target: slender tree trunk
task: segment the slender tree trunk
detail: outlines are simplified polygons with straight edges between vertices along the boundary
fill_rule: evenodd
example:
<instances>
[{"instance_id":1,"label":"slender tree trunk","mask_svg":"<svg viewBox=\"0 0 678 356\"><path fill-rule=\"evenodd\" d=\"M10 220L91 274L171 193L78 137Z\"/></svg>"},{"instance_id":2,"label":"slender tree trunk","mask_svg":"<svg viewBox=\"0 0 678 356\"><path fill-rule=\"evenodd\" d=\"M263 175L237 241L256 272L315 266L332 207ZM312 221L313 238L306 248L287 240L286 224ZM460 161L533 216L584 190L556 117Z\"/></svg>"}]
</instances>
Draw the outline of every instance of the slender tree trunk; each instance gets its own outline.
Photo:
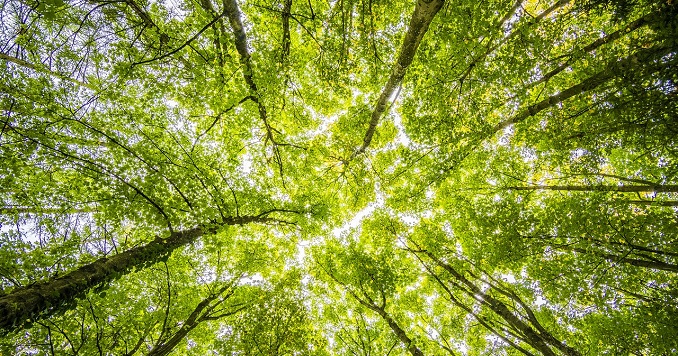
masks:
<instances>
[{"instance_id":1,"label":"slender tree trunk","mask_svg":"<svg viewBox=\"0 0 678 356\"><path fill-rule=\"evenodd\" d=\"M381 306L377 305L373 300L366 295L366 300L359 297L354 292L349 290L349 292L359 303L376 312L389 326L399 339L413 356L424 356L423 352L414 344L411 338L407 334L385 310L386 305L385 298Z\"/></svg>"},{"instance_id":2,"label":"slender tree trunk","mask_svg":"<svg viewBox=\"0 0 678 356\"><path fill-rule=\"evenodd\" d=\"M665 16L666 8L646 15L630 23L625 27L600 38L581 49L581 53L588 53L593 51L604 45L615 41L625 35L637 29L652 23L660 22ZM529 84L528 88L544 83L570 66L579 57L572 55L569 59L558 66L546 74L538 80Z\"/></svg>"},{"instance_id":3,"label":"slender tree trunk","mask_svg":"<svg viewBox=\"0 0 678 356\"><path fill-rule=\"evenodd\" d=\"M252 99L258 106L259 113L260 117L266 126L267 132L267 138L273 142L273 134L272 129L268 123L268 118L266 109L260 99L260 94L257 86L254 80L254 69L251 60L251 55L247 43L247 35L242 20L242 14L237 4L236 0L224 0L224 9L225 13L228 18L235 40L236 49L240 56L240 62L244 65L243 76L252 94Z\"/></svg>"},{"instance_id":4,"label":"slender tree trunk","mask_svg":"<svg viewBox=\"0 0 678 356\"><path fill-rule=\"evenodd\" d=\"M579 248L563 247L565 248L579 253L596 255L612 262L619 263L625 263L634 266L652 269L654 269L678 273L678 265L664 262L630 258L627 257L603 252L590 251L586 249Z\"/></svg>"},{"instance_id":5,"label":"slender tree trunk","mask_svg":"<svg viewBox=\"0 0 678 356\"><path fill-rule=\"evenodd\" d=\"M258 90L256 84L253 80L253 69L251 63L251 55L247 43L247 35L242 20L242 14L237 4L236 0L224 0L223 4L225 13L228 18L235 40L236 49L240 56L240 61L245 67L243 74L245 80L252 91L258 96Z\"/></svg>"},{"instance_id":6,"label":"slender tree trunk","mask_svg":"<svg viewBox=\"0 0 678 356\"><path fill-rule=\"evenodd\" d=\"M419 257L415 251L410 250L417 259L438 284L447 294L451 302L474 317L482 326L509 345L527 356L533 356L535 355L522 347L512 340L507 338L504 334L500 333L496 328L491 325L491 321L487 320L473 310L473 308L462 303L454 294L448 285L444 283L439 275L434 272L432 268L428 265ZM524 338L518 335L514 335L519 341L526 342Z\"/></svg>"},{"instance_id":7,"label":"slender tree trunk","mask_svg":"<svg viewBox=\"0 0 678 356\"><path fill-rule=\"evenodd\" d=\"M0 52L0 59L13 63L22 67L26 68L63 80L68 81L75 84L93 91L97 91L97 88L89 84L79 80L69 75L56 72L44 67L35 65L31 63L21 59Z\"/></svg>"},{"instance_id":8,"label":"slender tree trunk","mask_svg":"<svg viewBox=\"0 0 678 356\"><path fill-rule=\"evenodd\" d=\"M223 0L224 11L229 21L235 40L236 49L240 56L240 63L244 66L243 75L246 83L250 89L251 95L251 100L257 104L259 116L263 123L266 131L265 141L270 142L273 146L273 153L274 159L278 166L281 177L283 176L283 164L281 155L279 149L280 144L275 138L274 133L281 133L270 124L267 110L262 100L260 91L254 80L254 66L252 65L251 56L247 43L247 35L242 20L242 14L236 0Z\"/></svg>"},{"instance_id":9,"label":"slender tree trunk","mask_svg":"<svg viewBox=\"0 0 678 356\"><path fill-rule=\"evenodd\" d=\"M391 97L402 80L409 66L412 62L417 49L429 26L435 16L444 4L444 0L418 0L412 16L397 60L392 69L391 75L380 96L372 113L368 129L364 137L362 146L352 155L355 156L364 152L370 144L380 119L387 107L387 102Z\"/></svg>"},{"instance_id":10,"label":"slender tree trunk","mask_svg":"<svg viewBox=\"0 0 678 356\"><path fill-rule=\"evenodd\" d=\"M383 320L387 322L389 326L396 335L400 341L404 344L409 352L414 356L424 356L423 352L416 346L408 336L404 330L398 325L384 309L373 305L374 308L370 308L377 312L381 316Z\"/></svg>"},{"instance_id":11,"label":"slender tree trunk","mask_svg":"<svg viewBox=\"0 0 678 356\"><path fill-rule=\"evenodd\" d=\"M184 322L179 330L175 333L166 341L160 343L154 347L146 356L164 356L168 355L184 340L187 335L201 323L207 320L217 320L224 317L236 314L244 309L241 307L227 313L223 313L217 316L210 316L213 310L233 294L233 284L229 284L221 289L216 293L209 296L199 303L194 310ZM225 296L221 295L229 289L231 289Z\"/></svg>"},{"instance_id":12,"label":"slender tree trunk","mask_svg":"<svg viewBox=\"0 0 678 356\"><path fill-rule=\"evenodd\" d=\"M283 9L282 14L282 26L283 32L282 41L281 64L285 64L286 59L290 52L291 41L290 36L290 31L289 20L291 16L292 0L285 0Z\"/></svg>"},{"instance_id":13,"label":"slender tree trunk","mask_svg":"<svg viewBox=\"0 0 678 356\"><path fill-rule=\"evenodd\" d=\"M510 311L506 304L482 291L481 289L456 270L450 265L443 262L431 253L427 251L425 253L437 264L452 275L452 277L467 287L469 292L476 297L480 297L483 302L486 306L510 325L520 332L524 337L524 341L546 356L556 356L556 353L547 345L550 344L558 349L564 354L570 356L580 356L579 352L561 342L541 327L539 331L533 328Z\"/></svg>"},{"instance_id":14,"label":"slender tree trunk","mask_svg":"<svg viewBox=\"0 0 678 356\"><path fill-rule=\"evenodd\" d=\"M175 249L188 244L207 233L214 233L214 230L197 228L171 233L169 237L163 239L159 237L145 245L137 247L110 257L103 257L89 264L76 269L63 276L23 287L16 288L9 293L0 297L0 333L27 328L30 322L50 316L56 313L73 308L77 299L96 286L108 283L121 276L129 273L133 270L143 268L156 262L172 253ZM234 217L226 220L222 225L238 225L250 223L272 221L262 215Z\"/></svg>"},{"instance_id":15,"label":"slender tree trunk","mask_svg":"<svg viewBox=\"0 0 678 356\"><path fill-rule=\"evenodd\" d=\"M135 13L141 18L146 26L149 27L157 29L159 33L161 31L160 29L145 11L133 0L125 0L124 3L125 3L132 8Z\"/></svg>"},{"instance_id":16,"label":"slender tree trunk","mask_svg":"<svg viewBox=\"0 0 678 356\"><path fill-rule=\"evenodd\" d=\"M381 298L382 296L382 302L380 306L363 290L361 290L365 298L362 298L345 284L341 282L332 274L329 271L325 270L332 279L339 284L342 285L351 296L362 305L375 312L385 321L410 353L414 356L424 356L423 352L414 344L411 338L409 338L407 334L386 311L386 298L382 291Z\"/></svg>"},{"instance_id":17,"label":"slender tree trunk","mask_svg":"<svg viewBox=\"0 0 678 356\"><path fill-rule=\"evenodd\" d=\"M534 185L536 186L515 186L507 187L507 189L516 190L525 190L529 191L542 190L566 191L605 192L678 192L678 185L635 185L621 186L599 185L584 186L566 185L560 186L556 185L550 186Z\"/></svg>"},{"instance_id":18,"label":"slender tree trunk","mask_svg":"<svg viewBox=\"0 0 678 356\"><path fill-rule=\"evenodd\" d=\"M595 74L575 85L534 104L530 105L514 116L503 121L493 127L485 138L490 136L512 124L519 123L532 116L536 115L542 111L555 106L563 101L594 89L614 78L630 71L637 70L645 66L650 67L650 70L654 71L664 66L660 63L653 63L654 60L672 52L675 49L670 45L658 45L651 48L641 50L621 60L612 62L603 70Z\"/></svg>"}]
</instances>

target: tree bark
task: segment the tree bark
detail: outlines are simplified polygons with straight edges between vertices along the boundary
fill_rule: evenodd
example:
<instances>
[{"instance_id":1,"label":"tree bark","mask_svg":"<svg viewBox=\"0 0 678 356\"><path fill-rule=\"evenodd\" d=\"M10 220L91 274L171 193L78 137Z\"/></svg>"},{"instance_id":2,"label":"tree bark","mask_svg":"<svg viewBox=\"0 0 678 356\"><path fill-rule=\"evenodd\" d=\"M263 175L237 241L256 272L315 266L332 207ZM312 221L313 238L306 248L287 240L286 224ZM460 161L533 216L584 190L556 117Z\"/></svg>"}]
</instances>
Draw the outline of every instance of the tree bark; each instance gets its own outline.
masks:
<instances>
[{"instance_id":1,"label":"tree bark","mask_svg":"<svg viewBox=\"0 0 678 356\"><path fill-rule=\"evenodd\" d=\"M137 247L110 257L104 257L70 272L66 275L12 290L9 294L0 296L0 334L15 330L21 330L29 327L31 322L73 308L76 300L95 286L106 284L119 277L152 264L169 255L176 249L192 242L205 234L214 233L216 229L208 229L200 227L171 233L169 237L163 239L158 237L145 245ZM251 223L273 221L264 215L255 216L244 216L228 218L222 225L239 225Z\"/></svg>"},{"instance_id":2,"label":"tree bark","mask_svg":"<svg viewBox=\"0 0 678 356\"><path fill-rule=\"evenodd\" d=\"M648 14L630 23L625 27L600 38L581 49L581 52L586 53L592 52L602 46L615 41L625 35L637 29L652 23L655 23L662 20L664 17L665 10L660 10ZM553 69L538 80L529 84L528 88L544 83L570 66L578 57L571 55L569 59L557 67Z\"/></svg>"},{"instance_id":3,"label":"tree bark","mask_svg":"<svg viewBox=\"0 0 678 356\"><path fill-rule=\"evenodd\" d=\"M285 0L284 6L282 14L282 26L283 30L282 43L281 60L281 64L285 64L286 59L290 52L291 41L290 36L290 31L289 20L291 16L292 0Z\"/></svg>"},{"instance_id":4,"label":"tree bark","mask_svg":"<svg viewBox=\"0 0 678 356\"><path fill-rule=\"evenodd\" d=\"M411 338L409 338L407 334L386 311L386 298L382 291L381 295L382 301L381 305L378 305L362 288L361 291L365 297L362 298L354 291L345 284L340 281L331 273L326 268L325 271L334 281L343 286L348 293L357 301L364 306L378 314L389 326L410 353L414 356L424 356L423 352L414 344Z\"/></svg>"},{"instance_id":5,"label":"tree bark","mask_svg":"<svg viewBox=\"0 0 678 356\"><path fill-rule=\"evenodd\" d=\"M434 272L432 268L423 261L416 253L420 251L409 250L438 284L447 294L451 302L474 317L479 323L481 325L509 345L527 356L533 356L535 355L523 348L500 332L491 324L491 321L487 320L473 310L473 307L465 305L456 297L450 288L442 280L440 276ZM523 337L513 334L517 339L523 342L527 342Z\"/></svg>"},{"instance_id":6,"label":"tree bark","mask_svg":"<svg viewBox=\"0 0 678 356\"><path fill-rule=\"evenodd\" d=\"M590 251L586 249L578 248L564 248L583 254L590 254L601 257L610 262L625 263L633 266L666 271L676 273L678 273L678 265L664 262L630 258L609 253Z\"/></svg>"},{"instance_id":7,"label":"tree bark","mask_svg":"<svg viewBox=\"0 0 678 356\"><path fill-rule=\"evenodd\" d=\"M646 65L653 71L658 70L657 66L662 66L662 63L653 63L654 60L672 52L675 49L670 45L657 45L657 46L639 51L621 60L612 62L606 68L575 85L534 104L530 105L512 117L505 120L499 123L493 127L485 138L490 137L496 133L513 124L521 122L528 118L571 98L594 89L612 79L630 71L636 70Z\"/></svg>"},{"instance_id":8,"label":"tree bark","mask_svg":"<svg viewBox=\"0 0 678 356\"><path fill-rule=\"evenodd\" d=\"M424 356L423 352L414 344L407 334L386 311L385 297L382 305L380 306L375 303L371 298L365 295L367 300L360 298L353 291L349 290L349 292L359 303L376 312L389 326L399 339L413 356Z\"/></svg>"},{"instance_id":9,"label":"tree bark","mask_svg":"<svg viewBox=\"0 0 678 356\"><path fill-rule=\"evenodd\" d=\"M387 107L387 102L391 97L402 80L409 66L412 62L418 47L430 24L435 16L444 4L444 0L431 0L429 1L419 0L416 5L412 16L397 60L392 70L391 75L384 88L380 96L372 113L368 129L364 137L362 146L352 155L355 156L364 152L370 144L380 119Z\"/></svg>"},{"instance_id":10,"label":"tree bark","mask_svg":"<svg viewBox=\"0 0 678 356\"><path fill-rule=\"evenodd\" d=\"M56 78L63 80L68 81L77 85L91 90L95 92L99 90L95 87L85 82L79 80L69 75L56 72L49 69L41 66L37 66L31 63L21 59L8 55L4 53L0 52L0 59L13 63L19 66L33 70L37 72L43 73Z\"/></svg>"},{"instance_id":11,"label":"tree bark","mask_svg":"<svg viewBox=\"0 0 678 356\"><path fill-rule=\"evenodd\" d=\"M179 330L166 341L157 344L146 356L165 356L170 354L189 333L201 323L207 320L217 320L223 317L233 315L243 310L245 308L238 308L230 312L224 313L217 316L209 316L216 307L230 297L233 293L233 284L230 284L220 289L218 292L209 296L199 303L182 325ZM231 289L223 298L222 294Z\"/></svg>"},{"instance_id":12,"label":"tree bark","mask_svg":"<svg viewBox=\"0 0 678 356\"><path fill-rule=\"evenodd\" d=\"M373 305L376 308L371 308L374 310L381 316L383 320L387 322L389 326L396 335L400 341L404 344L409 352L414 356L424 356L423 352L417 347L407 335L405 331L398 325L384 309Z\"/></svg>"},{"instance_id":13,"label":"tree bark","mask_svg":"<svg viewBox=\"0 0 678 356\"><path fill-rule=\"evenodd\" d=\"M664 193L669 192L673 193L678 192L678 185L635 185L621 186L599 185L584 186L566 185L560 186L556 185L550 186L535 185L533 186L516 186L506 187L506 189L517 190L525 190L529 191L542 190L567 191L602 192L660 192Z\"/></svg>"},{"instance_id":14,"label":"tree bark","mask_svg":"<svg viewBox=\"0 0 678 356\"><path fill-rule=\"evenodd\" d=\"M275 140L274 133L281 133L269 123L267 110L262 101L260 93L254 79L254 68L251 61L251 54L247 45L247 35L242 20L242 14L237 4L236 0L223 0L225 14L228 18L235 40L236 49L240 56L240 63L244 66L243 75L246 83L250 89L251 95L251 100L257 104L259 116L263 123L266 131L265 141L272 143L274 159L277 164L282 178L283 173L282 158L279 149L280 143Z\"/></svg>"},{"instance_id":15,"label":"tree bark","mask_svg":"<svg viewBox=\"0 0 678 356\"><path fill-rule=\"evenodd\" d=\"M477 298L491 310L524 336L524 341L544 355L549 356L556 356L556 353L547 345L549 344L558 349L564 354L570 356L581 356L578 351L566 345L556 338L538 324L533 325L541 330L536 330L518 317L510 311L506 304L482 291L478 286L469 280L450 265L442 261L430 252L426 251L424 252L437 264L453 276L452 277L464 285L469 289L466 292Z\"/></svg>"}]
</instances>

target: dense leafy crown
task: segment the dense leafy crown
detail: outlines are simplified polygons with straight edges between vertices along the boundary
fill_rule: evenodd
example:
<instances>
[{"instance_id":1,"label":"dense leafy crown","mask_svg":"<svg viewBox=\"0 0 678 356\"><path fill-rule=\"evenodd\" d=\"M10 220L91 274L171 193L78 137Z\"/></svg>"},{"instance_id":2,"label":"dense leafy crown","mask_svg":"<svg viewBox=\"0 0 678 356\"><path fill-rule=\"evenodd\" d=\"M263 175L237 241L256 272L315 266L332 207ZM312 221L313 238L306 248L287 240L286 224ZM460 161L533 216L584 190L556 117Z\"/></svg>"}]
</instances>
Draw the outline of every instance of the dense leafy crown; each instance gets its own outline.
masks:
<instances>
[{"instance_id":1,"label":"dense leafy crown","mask_svg":"<svg viewBox=\"0 0 678 356\"><path fill-rule=\"evenodd\" d=\"M35 355L589 355L669 355L678 352L678 10L673 0L488 0L484 1L280 0L4 0L0 12L0 354Z\"/></svg>"}]
</instances>

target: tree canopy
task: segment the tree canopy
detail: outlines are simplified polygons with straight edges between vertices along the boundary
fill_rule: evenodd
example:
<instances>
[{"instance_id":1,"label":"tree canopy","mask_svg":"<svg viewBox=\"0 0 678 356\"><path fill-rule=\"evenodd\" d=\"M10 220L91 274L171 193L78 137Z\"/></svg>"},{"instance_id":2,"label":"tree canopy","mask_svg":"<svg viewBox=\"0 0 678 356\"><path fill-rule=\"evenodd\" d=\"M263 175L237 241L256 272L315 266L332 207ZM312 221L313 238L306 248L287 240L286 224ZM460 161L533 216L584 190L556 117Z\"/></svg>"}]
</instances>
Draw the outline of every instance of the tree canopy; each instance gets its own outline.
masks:
<instances>
[{"instance_id":1,"label":"tree canopy","mask_svg":"<svg viewBox=\"0 0 678 356\"><path fill-rule=\"evenodd\" d=\"M4 0L0 14L0 354L37 355L665 355L678 353L678 9L673 0L485 0L481 1L281 0Z\"/></svg>"}]
</instances>

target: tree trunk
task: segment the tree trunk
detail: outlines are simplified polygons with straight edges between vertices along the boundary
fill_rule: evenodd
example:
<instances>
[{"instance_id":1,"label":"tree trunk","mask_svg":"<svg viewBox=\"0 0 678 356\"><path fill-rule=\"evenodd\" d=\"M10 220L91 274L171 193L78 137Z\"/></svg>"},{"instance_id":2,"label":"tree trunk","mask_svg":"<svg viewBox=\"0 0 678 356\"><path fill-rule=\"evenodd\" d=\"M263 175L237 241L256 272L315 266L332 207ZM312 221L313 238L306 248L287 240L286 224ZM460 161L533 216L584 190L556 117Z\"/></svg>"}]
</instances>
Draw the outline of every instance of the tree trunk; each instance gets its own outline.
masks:
<instances>
[{"instance_id":1,"label":"tree trunk","mask_svg":"<svg viewBox=\"0 0 678 356\"><path fill-rule=\"evenodd\" d=\"M569 191L602 192L674 192L678 192L678 185L638 185L618 186L602 185L580 186L570 185L556 186L558 185L550 186L533 185L535 186L515 186L507 187L507 189L516 190L526 190L530 191L539 190Z\"/></svg>"},{"instance_id":2,"label":"tree trunk","mask_svg":"<svg viewBox=\"0 0 678 356\"><path fill-rule=\"evenodd\" d=\"M259 116L265 126L266 132L265 141L273 144L273 150L274 160L277 164L282 178L283 174L283 164L279 149L280 143L275 140L274 133L281 133L269 123L267 110L262 100L261 95L254 79L254 69L251 59L251 54L247 45L247 34L244 26L242 22L242 14L236 0L223 0L225 14L228 18L235 40L236 49L240 56L240 63L244 66L243 75L246 83L250 89L251 95L251 100L257 104Z\"/></svg>"},{"instance_id":3,"label":"tree trunk","mask_svg":"<svg viewBox=\"0 0 678 356\"><path fill-rule=\"evenodd\" d=\"M359 297L357 293L352 290L345 284L341 282L332 274L325 270L332 279L339 284L342 285L351 296L362 305L375 312L385 321L410 353L414 356L424 356L423 352L414 344L411 338L409 338L407 334L386 311L386 298L382 290L382 302L379 306L363 289L362 292L365 298Z\"/></svg>"},{"instance_id":4,"label":"tree trunk","mask_svg":"<svg viewBox=\"0 0 678 356\"><path fill-rule=\"evenodd\" d=\"M434 272L432 268L428 265L419 257L415 251L409 250L438 284L447 294L451 302L472 316L484 327L503 341L523 354L527 356L533 356L535 355L523 348L505 335L501 333L493 326L491 321L484 318L479 314L479 311L474 311L474 308L463 303L456 297L448 285L444 283L439 275ZM527 342L524 337L511 333L517 340L528 343ZM504 331L508 332L509 331L504 328Z\"/></svg>"},{"instance_id":5,"label":"tree trunk","mask_svg":"<svg viewBox=\"0 0 678 356\"><path fill-rule=\"evenodd\" d=\"M430 24L435 16L444 4L444 0L431 0L429 1L419 0L416 5L397 60L392 70L391 75L382 92L372 113L368 129L363 140L363 145L352 155L355 156L364 152L370 144L380 119L386 110L387 102L391 97L402 80L408 67L412 62L418 47Z\"/></svg>"},{"instance_id":6,"label":"tree trunk","mask_svg":"<svg viewBox=\"0 0 678 356\"><path fill-rule=\"evenodd\" d=\"M96 286L106 284L119 277L129 273L135 268L139 269L150 265L169 255L176 249L192 242L206 233L215 233L214 229L196 228L172 233L165 239L158 237L145 245L137 247L110 257L104 257L70 272L66 275L23 287L16 288L9 293L0 297L0 334L10 331L28 328L31 322L73 308L77 299ZM264 222L272 220L260 215L235 217L226 220L222 225L238 225L256 222Z\"/></svg>"},{"instance_id":7,"label":"tree trunk","mask_svg":"<svg viewBox=\"0 0 678 356\"><path fill-rule=\"evenodd\" d=\"M650 269L654 269L678 273L678 265L664 262L630 258L623 256L601 252L591 251L585 249L579 248L569 248L565 248L579 253L586 254L592 254L603 258L611 262L620 263L624 263L629 264L633 266L641 267Z\"/></svg>"},{"instance_id":8,"label":"tree trunk","mask_svg":"<svg viewBox=\"0 0 678 356\"><path fill-rule=\"evenodd\" d=\"M227 313L216 316L210 316L214 308L233 295L233 285L236 281L232 283L222 288L216 293L209 296L199 303L194 310L184 322L178 331L167 340L154 346L147 356L164 356L168 355L185 339L187 335L201 323L207 320L217 320L223 317L233 315L243 310L245 308L239 308ZM229 293L222 297L222 294L230 289Z\"/></svg>"},{"instance_id":9,"label":"tree trunk","mask_svg":"<svg viewBox=\"0 0 678 356\"><path fill-rule=\"evenodd\" d=\"M373 306L377 308L371 308L374 310L387 322L389 326L399 339L406 347L409 352L414 356L424 356L423 352L417 347L407 335L405 331L396 323L384 309L375 306Z\"/></svg>"},{"instance_id":10,"label":"tree trunk","mask_svg":"<svg viewBox=\"0 0 678 356\"><path fill-rule=\"evenodd\" d=\"M572 348L567 346L544 329L537 331L513 313L506 304L482 291L478 286L469 280L450 265L445 263L429 252L424 252L437 264L452 275L452 277L467 287L469 292L475 297L480 297L486 306L510 325L520 332L524 337L524 341L544 355L549 356L556 356L556 353L547 345L550 344L558 349L566 355L573 356L580 356L580 353Z\"/></svg>"},{"instance_id":11,"label":"tree trunk","mask_svg":"<svg viewBox=\"0 0 678 356\"><path fill-rule=\"evenodd\" d=\"M625 27L600 38L581 49L581 53L589 53L594 51L604 45L615 41L625 35L637 29L652 23L656 23L662 20L665 16L664 14L667 10L658 10L642 17L630 23ZM569 59L550 71L537 81L531 83L526 87L530 88L548 81L553 77L560 73L571 65L578 58L572 54Z\"/></svg>"},{"instance_id":12,"label":"tree trunk","mask_svg":"<svg viewBox=\"0 0 678 356\"><path fill-rule=\"evenodd\" d=\"M530 117L536 115L542 111L553 107L566 100L581 94L592 90L614 78L622 75L627 72L637 70L645 66L650 67L649 70L655 71L662 67L662 63L653 63L654 60L660 58L674 50L671 45L660 45L639 51L621 60L610 63L606 68L575 85L549 97L539 102L533 104L524 109L514 116L503 121L494 126L485 138L489 137L496 133L513 124L521 122Z\"/></svg>"},{"instance_id":13,"label":"tree trunk","mask_svg":"<svg viewBox=\"0 0 678 356\"><path fill-rule=\"evenodd\" d=\"M283 33L282 40L281 63L284 66L286 59L290 52L291 40L290 35L290 31L289 20L291 16L292 0L285 0L282 15L282 25Z\"/></svg>"},{"instance_id":14,"label":"tree trunk","mask_svg":"<svg viewBox=\"0 0 678 356\"><path fill-rule=\"evenodd\" d=\"M37 66L31 63L21 59L0 52L0 59L4 60L29 69L57 78L61 80L65 80L96 92L99 89L89 84L79 80L69 75L64 74L53 71L47 68L41 66Z\"/></svg>"}]
</instances>

